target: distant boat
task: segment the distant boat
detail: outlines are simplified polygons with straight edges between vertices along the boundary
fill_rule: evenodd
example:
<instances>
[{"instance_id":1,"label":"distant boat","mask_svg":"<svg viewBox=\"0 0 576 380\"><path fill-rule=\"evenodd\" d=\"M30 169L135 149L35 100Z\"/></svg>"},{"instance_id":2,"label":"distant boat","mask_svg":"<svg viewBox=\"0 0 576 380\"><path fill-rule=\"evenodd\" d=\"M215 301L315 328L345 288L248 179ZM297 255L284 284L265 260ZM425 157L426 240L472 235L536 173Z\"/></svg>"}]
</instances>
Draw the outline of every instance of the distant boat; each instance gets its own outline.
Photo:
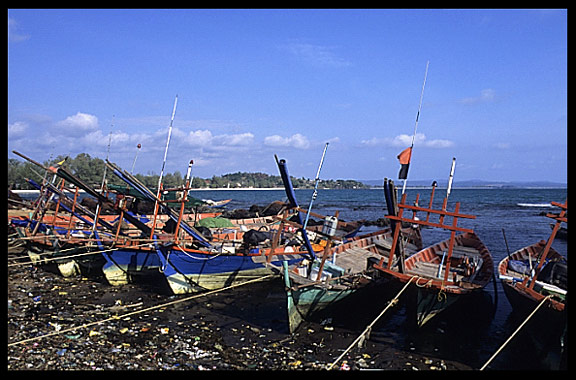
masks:
<instances>
[{"instance_id":1,"label":"distant boat","mask_svg":"<svg viewBox=\"0 0 576 380\"><path fill-rule=\"evenodd\" d=\"M204 201L208 207L215 208L220 208L224 206L229 203L233 199L229 199L216 201L209 199L202 199L203 203Z\"/></svg>"}]
</instances>

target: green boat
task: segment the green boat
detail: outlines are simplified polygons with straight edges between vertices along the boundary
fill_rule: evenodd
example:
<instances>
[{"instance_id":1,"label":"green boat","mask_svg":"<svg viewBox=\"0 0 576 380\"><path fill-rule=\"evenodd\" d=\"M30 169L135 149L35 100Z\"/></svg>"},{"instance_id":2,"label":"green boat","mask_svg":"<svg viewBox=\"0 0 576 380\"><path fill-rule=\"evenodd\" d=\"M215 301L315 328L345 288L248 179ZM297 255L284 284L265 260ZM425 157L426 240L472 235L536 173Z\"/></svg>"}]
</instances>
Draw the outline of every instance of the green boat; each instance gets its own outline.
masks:
<instances>
[{"instance_id":1,"label":"green boat","mask_svg":"<svg viewBox=\"0 0 576 380\"><path fill-rule=\"evenodd\" d=\"M372 266L383 258L387 261L392 241L392 232L390 228L356 237L329 250L327 257L318 258L312 262L305 260L290 266L284 261L282 271L286 288L289 329L290 333L294 333L303 321L309 319L312 315L353 295L358 295L369 288L374 289L374 286L385 286L387 280ZM414 244L408 243L405 248L409 252L416 252L421 246L421 239Z\"/></svg>"}]
</instances>

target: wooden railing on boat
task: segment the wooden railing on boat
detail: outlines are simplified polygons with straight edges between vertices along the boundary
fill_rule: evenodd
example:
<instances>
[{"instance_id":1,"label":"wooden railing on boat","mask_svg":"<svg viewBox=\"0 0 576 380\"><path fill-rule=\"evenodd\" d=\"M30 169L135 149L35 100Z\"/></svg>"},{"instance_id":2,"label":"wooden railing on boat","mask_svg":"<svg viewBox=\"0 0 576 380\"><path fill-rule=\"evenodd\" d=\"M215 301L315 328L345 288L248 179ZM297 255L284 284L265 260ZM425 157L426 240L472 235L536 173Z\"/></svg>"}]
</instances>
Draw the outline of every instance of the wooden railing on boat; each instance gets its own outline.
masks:
<instances>
[{"instance_id":1,"label":"wooden railing on boat","mask_svg":"<svg viewBox=\"0 0 576 380\"><path fill-rule=\"evenodd\" d=\"M546 216L556 220L553 229L544 249L540 257L539 263L531 280L530 284L528 284L529 278L527 277L522 281L521 287L526 288L532 291L536 283L538 276L547 257L553 242L562 222L568 223L567 212L567 207L568 209L567 200L563 204L556 202L551 202L551 205L556 206L561 208L561 212L558 214L547 213Z\"/></svg>"},{"instance_id":2,"label":"wooden railing on boat","mask_svg":"<svg viewBox=\"0 0 576 380\"><path fill-rule=\"evenodd\" d=\"M459 213L460 203L456 202L454 212L446 211L447 203L447 198L444 198L442 209L438 210L406 204L407 193L402 195L401 201L398 205L399 211L397 216L391 215L385 215L386 218L396 221L394 229L393 241L386 267L384 265L385 258L381 259L379 263L374 265L375 268L385 271L390 271L394 261L394 257L398 244L401 226L403 222L445 229L451 231L450 240L446 261L446 267L444 271L444 276L443 283L448 282L448 277L450 270L450 264L453 253L453 249L455 241L456 232L468 232L473 233L473 229L464 228L457 225L459 218L471 219L475 219L476 215L472 215ZM421 220L416 218L416 213L419 211L428 213L426 220ZM437 223L431 222L429 219L430 214L435 214L439 215L439 219ZM411 218L403 216L405 209L413 211ZM452 217L452 224L448 224L443 221L446 216Z\"/></svg>"}]
</instances>

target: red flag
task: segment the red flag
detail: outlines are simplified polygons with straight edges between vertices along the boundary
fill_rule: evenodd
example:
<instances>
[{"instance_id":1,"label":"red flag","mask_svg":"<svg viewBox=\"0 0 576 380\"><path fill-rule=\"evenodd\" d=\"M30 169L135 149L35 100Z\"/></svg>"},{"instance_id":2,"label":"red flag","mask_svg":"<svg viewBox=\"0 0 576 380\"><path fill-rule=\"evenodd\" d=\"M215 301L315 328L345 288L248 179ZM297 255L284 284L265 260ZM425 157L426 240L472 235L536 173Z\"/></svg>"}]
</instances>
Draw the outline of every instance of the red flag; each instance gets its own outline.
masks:
<instances>
[{"instance_id":1,"label":"red flag","mask_svg":"<svg viewBox=\"0 0 576 380\"><path fill-rule=\"evenodd\" d=\"M397 157L401 165L401 168L398 177L400 179L407 179L407 177L411 156L412 150L412 146L402 151Z\"/></svg>"}]
</instances>

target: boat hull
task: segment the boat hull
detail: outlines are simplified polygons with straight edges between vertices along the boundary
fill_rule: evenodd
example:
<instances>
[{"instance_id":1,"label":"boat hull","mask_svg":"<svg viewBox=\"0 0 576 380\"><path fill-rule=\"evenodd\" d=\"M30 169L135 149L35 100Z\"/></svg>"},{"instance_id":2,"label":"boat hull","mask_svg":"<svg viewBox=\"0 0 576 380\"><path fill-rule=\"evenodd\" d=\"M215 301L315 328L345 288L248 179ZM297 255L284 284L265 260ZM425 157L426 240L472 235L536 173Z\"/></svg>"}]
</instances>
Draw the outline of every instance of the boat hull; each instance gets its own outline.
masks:
<instances>
[{"instance_id":1,"label":"boat hull","mask_svg":"<svg viewBox=\"0 0 576 380\"><path fill-rule=\"evenodd\" d=\"M461 296L456 294L434 291L430 292L422 289L417 289L416 301L415 318L417 326L420 327L427 323L433 318L457 302Z\"/></svg>"},{"instance_id":2,"label":"boat hull","mask_svg":"<svg viewBox=\"0 0 576 380\"><path fill-rule=\"evenodd\" d=\"M291 333L295 331L303 320L307 320L313 315L329 307L340 305L346 300L351 300L355 301L373 290L378 298L389 285L389 280L374 269L373 265L379 262L381 258L386 258L389 253L390 230L383 230L352 239L348 242L334 248L328 255L335 259L336 265L326 260L323 265L323 273L319 282L317 277L319 260L311 265L309 274L308 269L304 276L292 269L288 270L288 263L283 263L283 273L286 287L289 328ZM327 280L329 275L332 280Z\"/></svg>"},{"instance_id":3,"label":"boat hull","mask_svg":"<svg viewBox=\"0 0 576 380\"><path fill-rule=\"evenodd\" d=\"M444 280L445 267L442 267L442 253L448 250L449 239L428 247L416 253L405 260L406 273L401 273L395 270L384 268L379 268L385 275L402 283L413 281L413 291L407 293L410 315L414 315L416 324L420 327L464 297L482 290L493 277L493 261L490 253L474 232L466 232L455 237L452 260L454 260L451 268L456 269L456 263L469 255L476 256L478 261L482 263L477 269L477 273L449 276L448 281ZM417 270L419 264L423 266Z\"/></svg>"},{"instance_id":4,"label":"boat hull","mask_svg":"<svg viewBox=\"0 0 576 380\"><path fill-rule=\"evenodd\" d=\"M29 240L25 243L27 247L26 251L31 262L35 265L50 265L55 264L57 269L63 277L71 277L79 275L99 275L102 267L105 261L99 252L90 253L94 249L83 244L64 244L61 246L58 242L50 244L50 239L39 236L37 241Z\"/></svg>"},{"instance_id":5,"label":"boat hull","mask_svg":"<svg viewBox=\"0 0 576 380\"><path fill-rule=\"evenodd\" d=\"M133 276L145 274L148 271L158 271L161 267L161 262L156 252L149 250L127 249L118 249L108 252L104 248L102 255L106 261L102 270L109 284L115 286L125 285L131 282Z\"/></svg>"},{"instance_id":6,"label":"boat hull","mask_svg":"<svg viewBox=\"0 0 576 380\"><path fill-rule=\"evenodd\" d=\"M535 258L539 257L547 242L543 240L532 245L519 249L500 261L498 268L498 272L504 292L516 316L521 320L525 320L547 295L553 295L532 317L526 329L536 348L543 352L554 353L561 357L565 357L567 342L567 308L566 304L567 296L566 290L557 286L560 282L555 285L541 281L543 270L531 290L528 277L531 273L531 268L528 262L532 260L532 269L538 264ZM550 247L547 257L548 264L556 262L564 263L564 257ZM563 286L567 289L567 283Z\"/></svg>"},{"instance_id":7,"label":"boat hull","mask_svg":"<svg viewBox=\"0 0 576 380\"><path fill-rule=\"evenodd\" d=\"M357 289L348 289L332 290L324 288L312 287L287 291L287 309L289 324L289 330L292 334L303 321L309 319L311 315L332 305L336 304L357 292Z\"/></svg>"},{"instance_id":8,"label":"boat hull","mask_svg":"<svg viewBox=\"0 0 576 380\"><path fill-rule=\"evenodd\" d=\"M201 253L173 248L169 249L158 248L158 256L162 262L162 270L174 294L183 294L218 289L262 277L273 273L272 267L279 267L284 259L290 263L295 263L303 259L302 255L276 254L269 264L266 256L258 254L251 255L235 254Z\"/></svg>"}]
</instances>

